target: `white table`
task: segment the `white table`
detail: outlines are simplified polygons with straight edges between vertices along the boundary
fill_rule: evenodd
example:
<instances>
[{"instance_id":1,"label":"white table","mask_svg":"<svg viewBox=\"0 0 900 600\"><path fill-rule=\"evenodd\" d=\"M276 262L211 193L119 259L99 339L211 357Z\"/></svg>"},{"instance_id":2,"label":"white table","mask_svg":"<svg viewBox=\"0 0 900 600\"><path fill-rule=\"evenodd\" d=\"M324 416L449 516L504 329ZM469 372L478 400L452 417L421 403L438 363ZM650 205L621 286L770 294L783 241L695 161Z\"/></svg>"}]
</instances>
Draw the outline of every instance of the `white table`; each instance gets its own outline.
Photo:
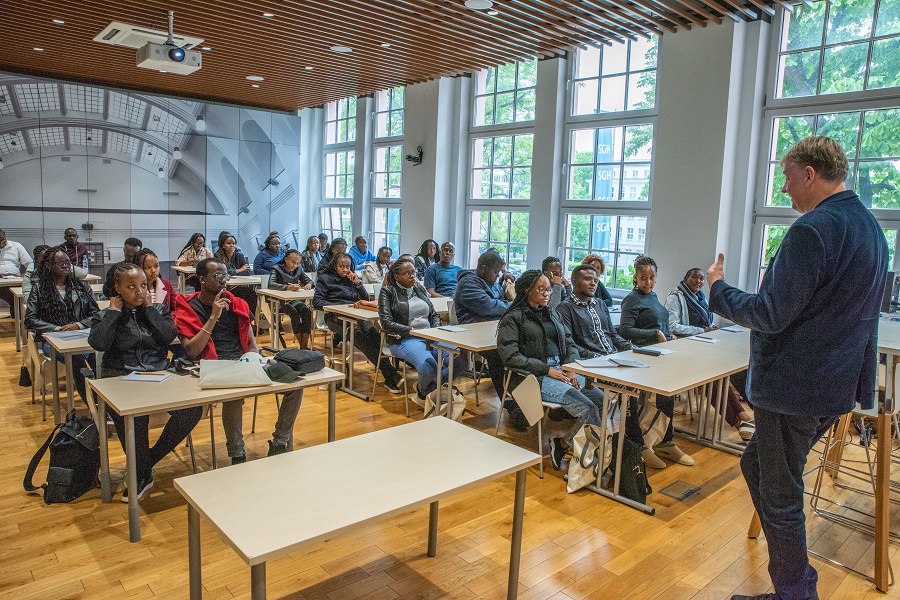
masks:
<instances>
[{"instance_id":1,"label":"white table","mask_svg":"<svg viewBox=\"0 0 900 600\"><path fill-rule=\"evenodd\" d=\"M138 490L135 457L134 417L268 394L282 393L313 386L328 384L328 442L335 440L335 383L343 378L342 373L326 368L314 373L305 375L303 379L290 383L277 383L267 386L215 389L201 389L197 377L173 375L161 382L143 382L123 381L121 377L87 380L88 395L94 398L89 403L100 435L101 475L102 498L104 503L111 502L112 492L110 479L106 429L105 406L109 405L125 419L126 477L127 487L131 490ZM130 542L139 542L141 538L139 506L136 493L131 493L129 497L128 507Z\"/></svg>"},{"instance_id":2,"label":"white table","mask_svg":"<svg viewBox=\"0 0 900 600\"><path fill-rule=\"evenodd\" d=\"M516 480L507 597L514 600L517 594L527 468L541 461L538 455L447 419L428 419L236 466L175 479L175 486L188 502L188 546L191 600L202 598L200 515L207 517L222 538L251 569L251 599L266 599L266 562L310 545L429 503L428 557L437 555L438 500L515 472ZM335 477L334 465L352 466L352 477ZM398 451L415 448L415 452Z\"/></svg>"},{"instance_id":3,"label":"white table","mask_svg":"<svg viewBox=\"0 0 900 600\"><path fill-rule=\"evenodd\" d=\"M347 383L341 387L344 392L366 401L370 400L368 396L353 389L355 338L356 323L360 321L367 321L373 324L380 320L376 310L358 309L349 305L333 305L324 307L324 312L336 314L342 323L342 329L343 355L342 368L347 378ZM376 370L379 365L375 365Z\"/></svg>"}]
</instances>

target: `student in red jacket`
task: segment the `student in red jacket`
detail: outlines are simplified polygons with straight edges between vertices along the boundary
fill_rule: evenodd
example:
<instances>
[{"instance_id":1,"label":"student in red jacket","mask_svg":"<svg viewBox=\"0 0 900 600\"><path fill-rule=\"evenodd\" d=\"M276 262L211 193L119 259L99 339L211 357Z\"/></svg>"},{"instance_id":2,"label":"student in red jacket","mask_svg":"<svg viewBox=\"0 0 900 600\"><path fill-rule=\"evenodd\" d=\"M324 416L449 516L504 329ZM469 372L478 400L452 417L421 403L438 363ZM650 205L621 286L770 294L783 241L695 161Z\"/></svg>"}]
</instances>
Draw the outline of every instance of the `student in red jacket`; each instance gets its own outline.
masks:
<instances>
[{"instance_id":1,"label":"student in red jacket","mask_svg":"<svg viewBox=\"0 0 900 600\"><path fill-rule=\"evenodd\" d=\"M226 265L217 258L201 260L196 267L196 274L200 283L200 291L189 296L175 295L175 323L186 354L190 359L238 360L244 352L258 352L258 348L250 326L250 312L246 302L227 291L226 284L228 278ZM302 390L295 390L285 394L280 406L273 438L269 443L269 456L283 453L287 451L293 428L302 400ZM226 446L233 465L246 461L242 431L242 415L243 399L223 403L222 420L226 438Z\"/></svg>"}]
</instances>

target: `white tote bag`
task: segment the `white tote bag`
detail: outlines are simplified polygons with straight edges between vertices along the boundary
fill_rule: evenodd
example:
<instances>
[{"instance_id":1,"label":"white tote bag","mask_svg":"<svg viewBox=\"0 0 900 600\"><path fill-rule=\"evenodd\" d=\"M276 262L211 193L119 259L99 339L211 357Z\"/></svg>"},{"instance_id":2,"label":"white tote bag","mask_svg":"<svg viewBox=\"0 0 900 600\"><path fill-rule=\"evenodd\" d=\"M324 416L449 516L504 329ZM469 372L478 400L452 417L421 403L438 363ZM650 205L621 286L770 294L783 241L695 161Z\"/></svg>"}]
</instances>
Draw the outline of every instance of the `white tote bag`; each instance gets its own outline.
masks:
<instances>
[{"instance_id":1,"label":"white tote bag","mask_svg":"<svg viewBox=\"0 0 900 600\"><path fill-rule=\"evenodd\" d=\"M567 482L567 492L572 493L588 485L596 483L598 474L603 472L609 465L612 457L612 442L611 435L607 435L606 444L601 444L601 428L595 425L585 424L573 438L572 458L569 463ZM603 445L603 456L601 462L600 455L600 446Z\"/></svg>"},{"instance_id":2,"label":"white tote bag","mask_svg":"<svg viewBox=\"0 0 900 600\"><path fill-rule=\"evenodd\" d=\"M247 352L238 361L228 360L201 360L199 383L201 389L244 387L255 387L272 385L272 382L262 367L263 357L257 353Z\"/></svg>"},{"instance_id":3,"label":"white tote bag","mask_svg":"<svg viewBox=\"0 0 900 600\"><path fill-rule=\"evenodd\" d=\"M450 412L448 416L455 421L461 422L466 408L466 399L458 389L454 387L450 389L448 384L443 384L441 391L440 408L435 407L437 403L438 389L427 395L424 408L424 418L441 415L446 415L449 406Z\"/></svg>"}]
</instances>

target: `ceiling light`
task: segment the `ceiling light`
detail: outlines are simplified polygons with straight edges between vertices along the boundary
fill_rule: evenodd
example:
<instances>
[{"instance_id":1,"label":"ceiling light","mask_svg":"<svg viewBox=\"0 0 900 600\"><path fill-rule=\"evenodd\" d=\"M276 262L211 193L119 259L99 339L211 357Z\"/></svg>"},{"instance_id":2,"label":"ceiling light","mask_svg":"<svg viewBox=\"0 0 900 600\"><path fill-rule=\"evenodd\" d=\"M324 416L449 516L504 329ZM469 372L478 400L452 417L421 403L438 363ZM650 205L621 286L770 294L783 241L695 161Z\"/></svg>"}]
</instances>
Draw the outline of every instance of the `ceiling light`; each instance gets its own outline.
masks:
<instances>
[{"instance_id":1,"label":"ceiling light","mask_svg":"<svg viewBox=\"0 0 900 600\"><path fill-rule=\"evenodd\" d=\"M45 50L42 48L34 47L33 50L37 52L42 52Z\"/></svg>"},{"instance_id":2,"label":"ceiling light","mask_svg":"<svg viewBox=\"0 0 900 600\"><path fill-rule=\"evenodd\" d=\"M381 46L383 48L388 48L392 45L389 43L382 43Z\"/></svg>"},{"instance_id":3,"label":"ceiling light","mask_svg":"<svg viewBox=\"0 0 900 600\"><path fill-rule=\"evenodd\" d=\"M500 13L496 10L490 10L485 13L490 16L495 16L499 14Z\"/></svg>"},{"instance_id":4,"label":"ceiling light","mask_svg":"<svg viewBox=\"0 0 900 600\"><path fill-rule=\"evenodd\" d=\"M165 70L161 70L158 72L163 73L167 73L169 72Z\"/></svg>"},{"instance_id":5,"label":"ceiling light","mask_svg":"<svg viewBox=\"0 0 900 600\"><path fill-rule=\"evenodd\" d=\"M204 132L208 128L202 115L198 115L196 119L195 130L199 132Z\"/></svg>"},{"instance_id":6,"label":"ceiling light","mask_svg":"<svg viewBox=\"0 0 900 600\"><path fill-rule=\"evenodd\" d=\"M256 84L251 84L251 87L254 88L260 88L260 85Z\"/></svg>"},{"instance_id":7,"label":"ceiling light","mask_svg":"<svg viewBox=\"0 0 900 600\"><path fill-rule=\"evenodd\" d=\"M266 18L271 18L275 16L273 13L262 13L262 16Z\"/></svg>"},{"instance_id":8,"label":"ceiling light","mask_svg":"<svg viewBox=\"0 0 900 600\"><path fill-rule=\"evenodd\" d=\"M64 21L57 19L53 19L52 22L59 25L64 25L65 23Z\"/></svg>"},{"instance_id":9,"label":"ceiling light","mask_svg":"<svg viewBox=\"0 0 900 600\"><path fill-rule=\"evenodd\" d=\"M176 160L180 160L184 157L179 147L176 146L172 154L172 159Z\"/></svg>"},{"instance_id":10,"label":"ceiling light","mask_svg":"<svg viewBox=\"0 0 900 600\"><path fill-rule=\"evenodd\" d=\"M213 49L212 48L207 46L205 47L200 48L205 51L209 51Z\"/></svg>"},{"instance_id":11,"label":"ceiling light","mask_svg":"<svg viewBox=\"0 0 900 600\"><path fill-rule=\"evenodd\" d=\"M493 4L492 0L465 0L465 6L470 9L477 10L486 10L492 8Z\"/></svg>"},{"instance_id":12,"label":"ceiling light","mask_svg":"<svg viewBox=\"0 0 900 600\"><path fill-rule=\"evenodd\" d=\"M315 68L311 66L307 66L306 65L305 70L310 71L311 71Z\"/></svg>"},{"instance_id":13,"label":"ceiling light","mask_svg":"<svg viewBox=\"0 0 900 600\"><path fill-rule=\"evenodd\" d=\"M264 77L255 75L251 75L246 77L247 80L254 81L264 81Z\"/></svg>"},{"instance_id":14,"label":"ceiling light","mask_svg":"<svg viewBox=\"0 0 900 600\"><path fill-rule=\"evenodd\" d=\"M166 175L164 169L160 167L158 171L157 176L161 179L165 179L166 177Z\"/></svg>"},{"instance_id":15,"label":"ceiling light","mask_svg":"<svg viewBox=\"0 0 900 600\"><path fill-rule=\"evenodd\" d=\"M330 47L331 51L339 53L348 53L352 52L352 48L346 46L338 45L334 45Z\"/></svg>"}]
</instances>

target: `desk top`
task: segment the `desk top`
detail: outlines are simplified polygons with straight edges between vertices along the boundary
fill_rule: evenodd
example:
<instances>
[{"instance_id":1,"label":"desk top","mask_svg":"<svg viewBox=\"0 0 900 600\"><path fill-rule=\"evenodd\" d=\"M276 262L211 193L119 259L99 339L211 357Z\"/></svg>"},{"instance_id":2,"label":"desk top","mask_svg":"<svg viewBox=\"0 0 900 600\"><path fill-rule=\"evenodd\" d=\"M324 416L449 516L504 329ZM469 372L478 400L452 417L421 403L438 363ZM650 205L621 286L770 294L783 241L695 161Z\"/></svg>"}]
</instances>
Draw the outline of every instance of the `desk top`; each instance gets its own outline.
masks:
<instances>
[{"instance_id":1,"label":"desk top","mask_svg":"<svg viewBox=\"0 0 900 600\"><path fill-rule=\"evenodd\" d=\"M351 307L353 306L348 304L346 305L339 305L325 306L323 311L327 312L334 313L340 316L349 318L360 321L368 321L372 322L380 320L377 310L358 309Z\"/></svg>"},{"instance_id":2,"label":"desk top","mask_svg":"<svg viewBox=\"0 0 900 600\"><path fill-rule=\"evenodd\" d=\"M14 297L19 298L23 298L24 296L22 287L15 287L11 288L11 293L12 293Z\"/></svg>"},{"instance_id":3,"label":"desk top","mask_svg":"<svg viewBox=\"0 0 900 600\"><path fill-rule=\"evenodd\" d=\"M181 266L172 266L172 270L178 273L187 274L196 274L196 265L183 265Z\"/></svg>"},{"instance_id":4,"label":"desk top","mask_svg":"<svg viewBox=\"0 0 900 600\"><path fill-rule=\"evenodd\" d=\"M538 455L448 419L437 418L423 420L259 460L176 479L175 486L191 505L210 520L223 539L249 565L260 564L314 542L333 538L343 531L406 511L512 473L540 462ZM348 477L335 477L335 464L351 470ZM397 452L398 448L415 449L415 452Z\"/></svg>"},{"instance_id":5,"label":"desk top","mask_svg":"<svg viewBox=\"0 0 900 600\"><path fill-rule=\"evenodd\" d=\"M313 298L315 291L314 289L293 291L268 289L257 289L256 292L258 295L283 301L302 300L307 300Z\"/></svg>"},{"instance_id":6,"label":"desk top","mask_svg":"<svg viewBox=\"0 0 900 600\"><path fill-rule=\"evenodd\" d=\"M232 287L240 285L246 285L257 286L261 285L261 275L237 275L231 277L226 283L227 287Z\"/></svg>"},{"instance_id":7,"label":"desk top","mask_svg":"<svg viewBox=\"0 0 900 600\"><path fill-rule=\"evenodd\" d=\"M746 329L739 332L729 332L720 329L700 334L699 335L703 337L707 337L720 340L717 344L706 344L720 350L727 350L741 352L749 355L750 349L750 330ZM705 344L702 341L690 340L694 344Z\"/></svg>"},{"instance_id":8,"label":"desk top","mask_svg":"<svg viewBox=\"0 0 900 600\"><path fill-rule=\"evenodd\" d=\"M496 337L498 321L487 321L478 323L462 324L457 326L467 329L462 332L453 332L444 330L440 328L414 329L410 334L425 339L468 350L478 352L496 348Z\"/></svg>"},{"instance_id":9,"label":"desk top","mask_svg":"<svg viewBox=\"0 0 900 600\"><path fill-rule=\"evenodd\" d=\"M343 373L326 368L306 376L302 379L291 383L275 383L269 386L211 389L200 389L198 377L173 375L161 382L146 382L124 381L119 377L89 380L90 387L121 415L144 415L211 403L247 398L252 396L286 392L311 386L316 386L343 379Z\"/></svg>"},{"instance_id":10,"label":"desk top","mask_svg":"<svg viewBox=\"0 0 900 600\"><path fill-rule=\"evenodd\" d=\"M18 277L4 277L0 278L0 287L21 287L24 279L20 276Z\"/></svg>"}]
</instances>

